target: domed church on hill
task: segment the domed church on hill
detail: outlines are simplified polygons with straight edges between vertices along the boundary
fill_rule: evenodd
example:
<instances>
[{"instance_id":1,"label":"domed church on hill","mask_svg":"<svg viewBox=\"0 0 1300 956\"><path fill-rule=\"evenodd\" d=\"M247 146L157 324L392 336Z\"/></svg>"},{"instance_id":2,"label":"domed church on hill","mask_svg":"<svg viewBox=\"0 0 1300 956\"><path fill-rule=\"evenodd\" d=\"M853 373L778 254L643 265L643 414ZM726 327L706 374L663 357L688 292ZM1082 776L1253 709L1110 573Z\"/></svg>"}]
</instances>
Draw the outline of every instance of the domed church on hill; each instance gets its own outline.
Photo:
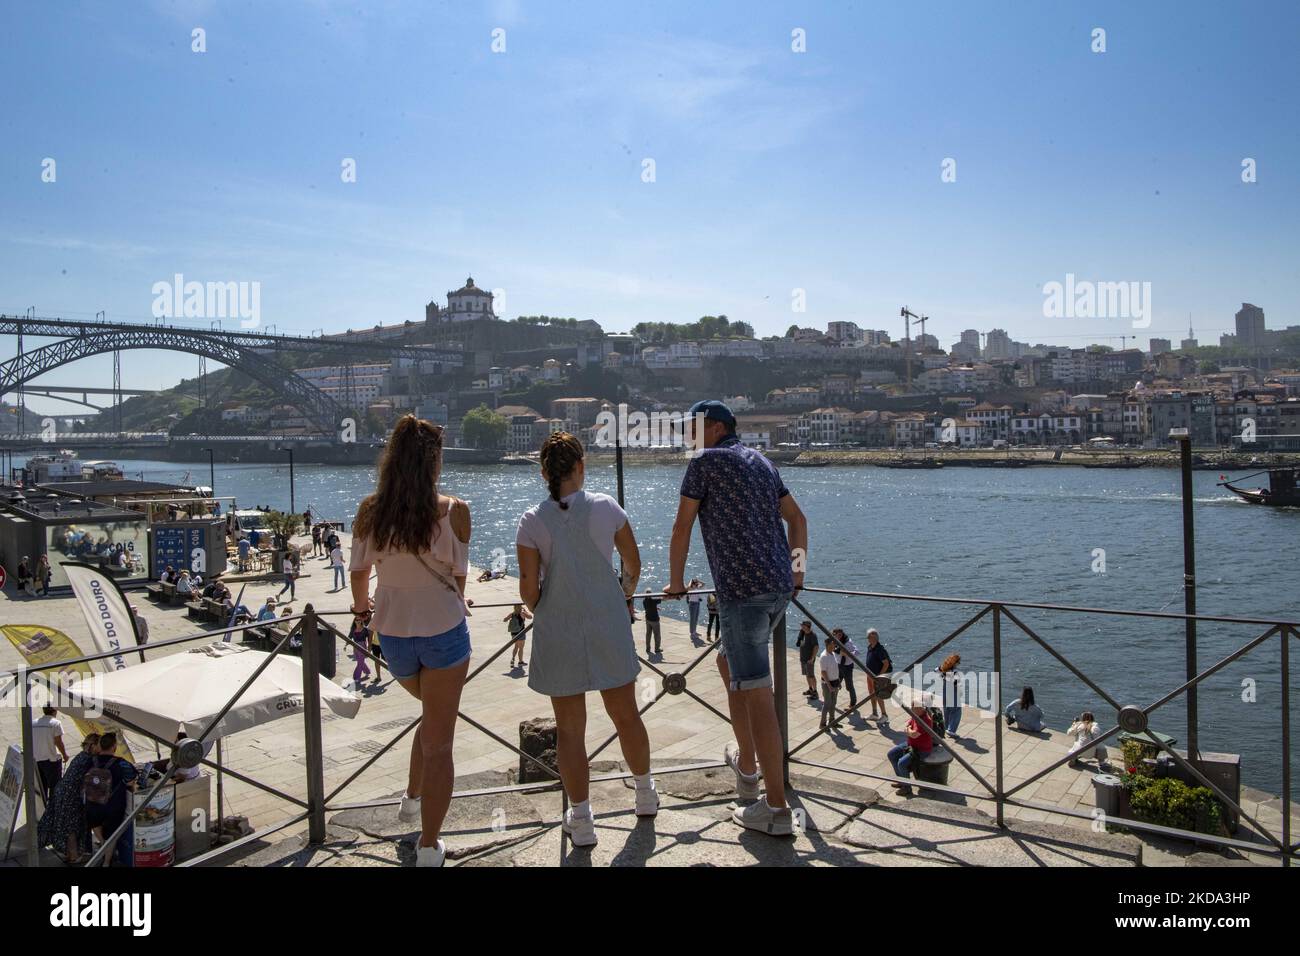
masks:
<instances>
[{"instance_id":1,"label":"domed church on hill","mask_svg":"<svg viewBox=\"0 0 1300 956\"><path fill-rule=\"evenodd\" d=\"M430 302L426 307L426 322L438 324L496 318L493 308L493 294L476 286L472 277L468 277L463 287L457 290L447 292L447 306L440 309L436 302Z\"/></svg>"}]
</instances>

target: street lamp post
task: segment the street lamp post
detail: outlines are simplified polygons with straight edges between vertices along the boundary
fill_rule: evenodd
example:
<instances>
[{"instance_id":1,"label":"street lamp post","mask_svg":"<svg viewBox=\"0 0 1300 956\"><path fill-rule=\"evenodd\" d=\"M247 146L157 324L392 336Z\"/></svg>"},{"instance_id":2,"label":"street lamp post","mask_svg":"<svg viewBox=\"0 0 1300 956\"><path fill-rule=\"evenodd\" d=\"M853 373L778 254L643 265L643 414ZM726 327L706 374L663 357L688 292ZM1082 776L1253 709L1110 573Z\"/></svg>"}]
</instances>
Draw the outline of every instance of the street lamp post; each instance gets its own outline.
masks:
<instances>
[{"instance_id":1,"label":"street lamp post","mask_svg":"<svg viewBox=\"0 0 1300 956\"><path fill-rule=\"evenodd\" d=\"M214 449L210 448L203 449L209 454L210 472L210 489L215 500L215 479L214 456Z\"/></svg>"},{"instance_id":2,"label":"street lamp post","mask_svg":"<svg viewBox=\"0 0 1300 956\"><path fill-rule=\"evenodd\" d=\"M1196 591L1191 438L1189 428L1173 428L1168 436L1179 443L1180 449L1183 536L1185 614L1189 616L1185 622L1185 656L1186 678L1189 683L1187 690L1187 750L1189 758L1195 759L1199 756L1197 687L1192 682L1197 674L1197 635L1196 622L1191 616L1196 614Z\"/></svg>"},{"instance_id":3,"label":"street lamp post","mask_svg":"<svg viewBox=\"0 0 1300 956\"><path fill-rule=\"evenodd\" d=\"M291 446L287 449L289 457L289 468L290 490L291 503L290 514L296 514L296 508L294 492L294 452Z\"/></svg>"}]
</instances>

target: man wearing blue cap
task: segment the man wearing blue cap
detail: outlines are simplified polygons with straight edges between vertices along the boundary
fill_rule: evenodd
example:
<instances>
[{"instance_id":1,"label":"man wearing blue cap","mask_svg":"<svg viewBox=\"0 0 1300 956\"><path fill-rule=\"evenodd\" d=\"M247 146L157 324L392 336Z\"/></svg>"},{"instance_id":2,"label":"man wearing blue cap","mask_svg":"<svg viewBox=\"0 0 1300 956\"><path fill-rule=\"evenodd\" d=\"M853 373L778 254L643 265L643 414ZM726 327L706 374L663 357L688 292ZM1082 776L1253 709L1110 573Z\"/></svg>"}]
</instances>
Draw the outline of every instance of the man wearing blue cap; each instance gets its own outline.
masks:
<instances>
[{"instance_id":1,"label":"man wearing blue cap","mask_svg":"<svg viewBox=\"0 0 1300 956\"><path fill-rule=\"evenodd\" d=\"M670 583L664 591L675 597L686 593L684 576L693 525L698 515L718 601L721 632L718 666L728 693L728 705L736 740L726 747L724 758L735 774L740 802L752 801L733 810L733 820L743 826L774 835L789 835L794 831L784 789L781 737L772 688L769 652L771 634L794 593L802 586L807 546L807 521L772 463L762 454L741 444L736 434L736 420L730 409L718 400L698 401L690 410L696 452L684 476L670 547ZM766 799L759 799L759 768L767 783Z\"/></svg>"}]
</instances>

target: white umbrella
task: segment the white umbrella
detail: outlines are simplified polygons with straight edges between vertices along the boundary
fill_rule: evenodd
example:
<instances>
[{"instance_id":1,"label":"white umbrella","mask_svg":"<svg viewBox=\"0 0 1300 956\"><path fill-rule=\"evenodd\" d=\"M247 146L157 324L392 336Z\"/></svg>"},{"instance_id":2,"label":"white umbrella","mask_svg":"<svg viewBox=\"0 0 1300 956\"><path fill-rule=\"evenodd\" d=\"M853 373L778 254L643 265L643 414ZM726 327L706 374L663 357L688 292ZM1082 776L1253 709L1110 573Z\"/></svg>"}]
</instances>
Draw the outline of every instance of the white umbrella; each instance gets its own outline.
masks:
<instances>
[{"instance_id":1,"label":"white umbrella","mask_svg":"<svg viewBox=\"0 0 1300 956\"><path fill-rule=\"evenodd\" d=\"M106 719L130 723L166 741L172 741L180 728L188 737L197 738L265 659L265 654L234 644L216 643L178 653L78 681L65 693L70 703L59 708L72 716L93 715L98 709ZM303 670L300 658L277 655L226 714L207 740L228 735L300 713L303 702ZM321 703L336 715L351 718L360 710L360 698L317 674Z\"/></svg>"}]
</instances>

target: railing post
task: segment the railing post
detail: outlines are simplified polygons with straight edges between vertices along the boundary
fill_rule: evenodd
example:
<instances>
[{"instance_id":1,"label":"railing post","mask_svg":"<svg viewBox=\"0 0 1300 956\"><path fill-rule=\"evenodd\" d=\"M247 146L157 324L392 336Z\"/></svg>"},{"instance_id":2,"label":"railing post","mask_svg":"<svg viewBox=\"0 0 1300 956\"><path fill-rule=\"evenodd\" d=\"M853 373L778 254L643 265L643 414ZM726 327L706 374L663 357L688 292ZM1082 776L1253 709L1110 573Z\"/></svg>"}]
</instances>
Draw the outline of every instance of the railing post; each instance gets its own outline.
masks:
<instances>
[{"instance_id":1,"label":"railing post","mask_svg":"<svg viewBox=\"0 0 1300 956\"><path fill-rule=\"evenodd\" d=\"M772 636L772 643L774 654L774 693L776 697L776 710L782 745L782 775L785 787L790 787L789 758L789 729L788 725L789 713L788 704L786 626L786 615L783 611L774 629Z\"/></svg>"},{"instance_id":2,"label":"railing post","mask_svg":"<svg viewBox=\"0 0 1300 956\"><path fill-rule=\"evenodd\" d=\"M1003 743L1003 727L1001 697L1001 679L1002 671L1001 648L1001 605L993 605L993 665L995 677L994 685L997 690L997 698L994 702L995 745L996 793L996 822L999 827L1005 827L1004 812L1005 793L1004 788Z\"/></svg>"},{"instance_id":3,"label":"railing post","mask_svg":"<svg viewBox=\"0 0 1300 956\"><path fill-rule=\"evenodd\" d=\"M37 770L34 747L30 676L24 668L21 678L22 701L21 706L23 766L25 806L25 813L27 828L27 843L26 854L28 867L40 867L40 857L37 832L38 818L36 812L36 780Z\"/></svg>"},{"instance_id":4,"label":"railing post","mask_svg":"<svg viewBox=\"0 0 1300 956\"><path fill-rule=\"evenodd\" d=\"M307 774L307 799L310 843L319 845L325 841L325 787L323 775L323 739L319 685L318 621L313 605L309 603L306 607L302 627L303 704L305 727L305 754Z\"/></svg>"},{"instance_id":5,"label":"railing post","mask_svg":"<svg viewBox=\"0 0 1300 956\"><path fill-rule=\"evenodd\" d=\"M1281 714L1282 772L1282 840L1284 851L1282 861L1284 867L1290 867L1292 854L1291 831L1291 815L1290 714L1289 645L1292 634L1290 627L1284 626L1281 633Z\"/></svg>"}]
</instances>

